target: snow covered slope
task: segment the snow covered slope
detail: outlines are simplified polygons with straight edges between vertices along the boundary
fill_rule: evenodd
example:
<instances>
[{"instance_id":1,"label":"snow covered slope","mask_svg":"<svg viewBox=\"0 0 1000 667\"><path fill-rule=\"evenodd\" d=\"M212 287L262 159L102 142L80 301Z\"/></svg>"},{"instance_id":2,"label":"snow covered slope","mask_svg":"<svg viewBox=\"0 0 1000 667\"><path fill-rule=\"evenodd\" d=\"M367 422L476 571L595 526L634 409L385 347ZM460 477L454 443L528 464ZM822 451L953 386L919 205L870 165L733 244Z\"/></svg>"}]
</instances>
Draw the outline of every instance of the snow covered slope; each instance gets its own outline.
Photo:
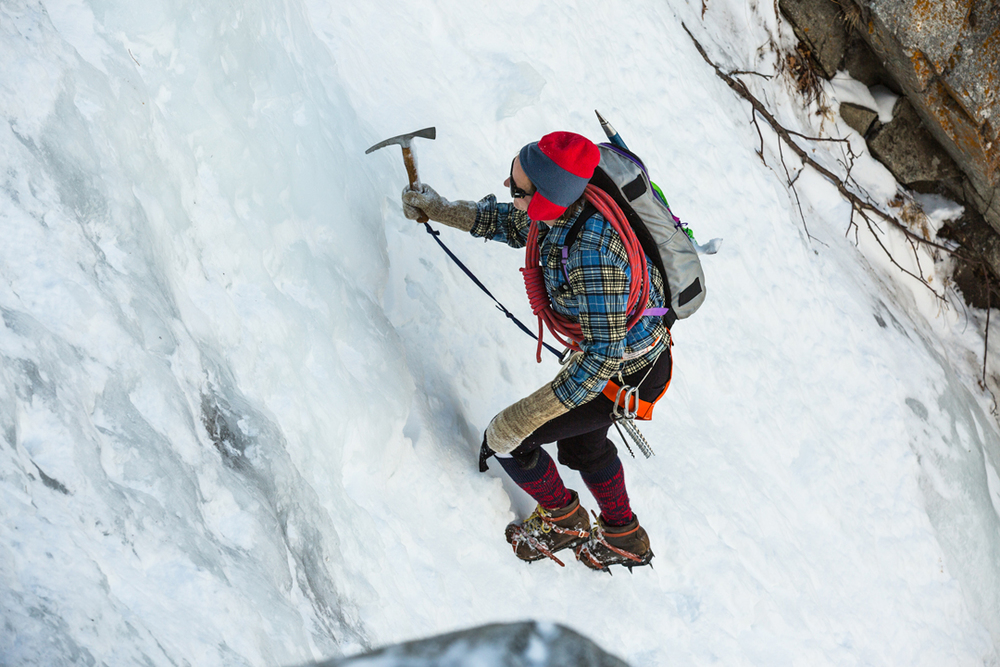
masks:
<instances>
[{"instance_id":1,"label":"snow covered slope","mask_svg":"<svg viewBox=\"0 0 1000 667\"><path fill-rule=\"evenodd\" d=\"M789 190L775 138L699 57L682 22L724 68L772 74L791 37L769 6L726 0L612 3L521 0L507 3L279 0L218 3L10 0L0 4L0 230L0 434L0 665L291 665L485 623L535 619L568 625L633 664L996 665L1000 625L1000 436L990 395L978 388L984 313L967 312L951 294L945 303L893 267L866 229L847 237L851 209L823 179L807 169L797 180L805 223ZM612 120L701 240L724 237L721 253L705 260L709 298L696 316L675 326L675 378L646 433L658 456L625 464L634 507L652 537L656 568L607 578L573 563L526 566L509 554L502 527L531 510L530 501L495 469L481 476L474 467L483 428L494 413L553 377L555 363L534 364L534 348L399 209L405 175L396 148L364 156L365 147L389 136L435 124L439 139L416 144L422 179L450 198L498 194L515 150L557 128L601 138L594 108ZM510 309L529 320L515 252L444 230L442 236ZM788 126L809 135L850 131L788 95L784 78L743 77ZM893 197L896 184L864 155L854 173L878 202ZM943 290L932 257L909 261L906 243L888 230L880 238L902 262ZM804 143L833 168L843 145Z\"/></svg>"}]
</instances>

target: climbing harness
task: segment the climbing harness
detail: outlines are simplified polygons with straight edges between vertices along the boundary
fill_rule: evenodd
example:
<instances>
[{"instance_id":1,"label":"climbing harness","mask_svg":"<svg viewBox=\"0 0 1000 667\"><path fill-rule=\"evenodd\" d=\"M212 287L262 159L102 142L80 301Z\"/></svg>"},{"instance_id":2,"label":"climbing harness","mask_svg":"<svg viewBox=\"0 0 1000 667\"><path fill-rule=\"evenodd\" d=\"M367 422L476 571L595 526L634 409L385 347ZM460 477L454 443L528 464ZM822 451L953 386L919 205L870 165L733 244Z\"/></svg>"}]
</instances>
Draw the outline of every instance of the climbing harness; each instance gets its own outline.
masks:
<instances>
[{"instance_id":1,"label":"climbing harness","mask_svg":"<svg viewBox=\"0 0 1000 667\"><path fill-rule=\"evenodd\" d=\"M651 402L644 401L638 397L639 388L646 380L662 353L661 351L650 365L642 379L635 387L625 385L623 377L619 371L619 383L608 382L603 392L613 403L611 418L614 425L631 456L635 458L634 452L625 436L626 433L648 460L654 453L652 449L635 423L635 419L646 420L651 419L652 410L655 404L663 395L669 385L669 379L658 397ZM668 339L667 349L673 342Z\"/></svg>"}]
</instances>

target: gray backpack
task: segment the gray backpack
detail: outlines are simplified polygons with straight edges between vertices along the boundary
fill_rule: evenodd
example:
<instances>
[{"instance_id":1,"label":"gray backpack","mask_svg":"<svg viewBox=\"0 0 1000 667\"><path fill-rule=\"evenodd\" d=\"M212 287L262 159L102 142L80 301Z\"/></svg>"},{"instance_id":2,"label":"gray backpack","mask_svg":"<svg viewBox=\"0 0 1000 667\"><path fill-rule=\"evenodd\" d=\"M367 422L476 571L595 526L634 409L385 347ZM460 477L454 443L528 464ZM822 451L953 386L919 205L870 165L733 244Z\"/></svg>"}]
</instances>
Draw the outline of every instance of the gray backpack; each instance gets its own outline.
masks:
<instances>
[{"instance_id":1,"label":"gray backpack","mask_svg":"<svg viewBox=\"0 0 1000 667\"><path fill-rule=\"evenodd\" d=\"M669 329L677 319L687 318L699 308L706 296L704 274L698 253L714 254L720 241L714 240L704 248L698 248L684 223L672 214L666 199L658 187L650 181L647 170L641 160L629 150L610 144L599 144L601 158L590 183L609 194L622 210L646 254L656 265L664 279L669 307L662 318ZM570 247L589 215L585 209L566 237L566 248Z\"/></svg>"}]
</instances>

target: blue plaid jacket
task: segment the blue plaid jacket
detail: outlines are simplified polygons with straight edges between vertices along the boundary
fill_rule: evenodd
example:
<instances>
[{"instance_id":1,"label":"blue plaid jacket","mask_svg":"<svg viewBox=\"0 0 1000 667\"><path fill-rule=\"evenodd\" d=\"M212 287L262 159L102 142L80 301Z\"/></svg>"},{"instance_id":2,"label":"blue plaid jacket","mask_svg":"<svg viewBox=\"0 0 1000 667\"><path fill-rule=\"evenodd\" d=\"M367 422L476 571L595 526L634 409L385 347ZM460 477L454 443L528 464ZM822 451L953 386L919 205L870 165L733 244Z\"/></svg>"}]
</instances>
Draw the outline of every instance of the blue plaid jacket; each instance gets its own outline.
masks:
<instances>
[{"instance_id":1,"label":"blue plaid jacket","mask_svg":"<svg viewBox=\"0 0 1000 667\"><path fill-rule=\"evenodd\" d=\"M564 275L561 253L567 234L582 211L582 206L574 206L551 226L539 222L540 259L544 267L544 282L554 311L580 325L583 335L582 352L560 371L553 382L554 393L563 405L572 409L596 397L614 375L635 373L650 365L669 342L667 331L659 316L645 316L630 330L626 330L628 315L626 311L631 275L626 249L619 236L599 213L585 222L570 252ZM526 245L530 221L527 215L510 204L497 202L493 194L478 202L476 223L471 231L472 236L503 242L514 248L522 248ZM664 307L663 281L659 271L646 257L651 286L647 308Z\"/></svg>"}]
</instances>

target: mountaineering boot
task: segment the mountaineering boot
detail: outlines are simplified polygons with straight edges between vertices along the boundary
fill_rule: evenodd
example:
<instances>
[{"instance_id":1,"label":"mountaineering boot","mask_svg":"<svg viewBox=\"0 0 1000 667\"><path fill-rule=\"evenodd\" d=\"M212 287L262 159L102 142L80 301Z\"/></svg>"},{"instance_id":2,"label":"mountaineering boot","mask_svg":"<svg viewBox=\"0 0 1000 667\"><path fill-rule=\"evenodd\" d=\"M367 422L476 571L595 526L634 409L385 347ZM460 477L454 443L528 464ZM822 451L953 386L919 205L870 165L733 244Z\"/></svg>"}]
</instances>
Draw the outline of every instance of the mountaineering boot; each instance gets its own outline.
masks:
<instances>
[{"instance_id":1,"label":"mountaineering boot","mask_svg":"<svg viewBox=\"0 0 1000 667\"><path fill-rule=\"evenodd\" d=\"M594 526L589 540L575 549L577 559L594 570L608 571L611 565L620 564L630 569L636 566L649 565L653 555L646 531L640 526L637 517L633 515L632 521L624 526L609 526L599 517Z\"/></svg>"},{"instance_id":2,"label":"mountaineering boot","mask_svg":"<svg viewBox=\"0 0 1000 667\"><path fill-rule=\"evenodd\" d=\"M586 543L590 535L590 522L585 509L580 504L577 492L570 490L571 498L570 503L561 508L547 509L537 504L535 511L522 522L509 524L505 531L506 540L511 544L517 557L526 561L535 561L547 557L564 566L563 562L553 555L558 550L577 547Z\"/></svg>"}]
</instances>

